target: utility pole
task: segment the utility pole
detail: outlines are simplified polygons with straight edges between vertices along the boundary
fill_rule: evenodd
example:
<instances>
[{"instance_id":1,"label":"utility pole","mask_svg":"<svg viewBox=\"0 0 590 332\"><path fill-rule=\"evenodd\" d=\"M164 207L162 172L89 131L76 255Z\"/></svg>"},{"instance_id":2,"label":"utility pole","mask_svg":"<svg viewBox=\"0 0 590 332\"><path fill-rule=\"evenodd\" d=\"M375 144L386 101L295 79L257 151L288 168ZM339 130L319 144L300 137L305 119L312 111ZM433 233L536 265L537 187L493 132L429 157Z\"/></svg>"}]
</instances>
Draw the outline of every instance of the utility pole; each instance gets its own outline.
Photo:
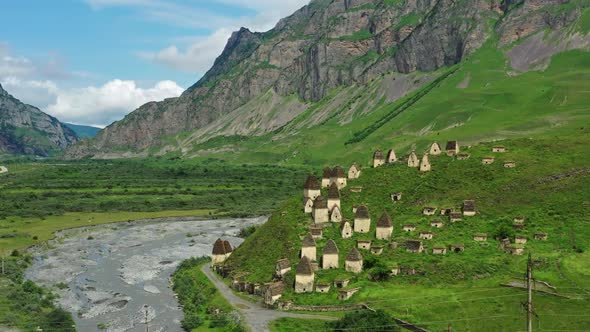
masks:
<instances>
[{"instance_id":1,"label":"utility pole","mask_svg":"<svg viewBox=\"0 0 590 332\"><path fill-rule=\"evenodd\" d=\"M527 291L528 295L527 304L527 332L532 332L532 322L533 312L532 293L533 277L532 273L533 264L530 252L529 255L527 265Z\"/></svg>"},{"instance_id":2,"label":"utility pole","mask_svg":"<svg viewBox=\"0 0 590 332\"><path fill-rule=\"evenodd\" d=\"M144 305L145 311L145 331L148 332L149 332L149 328L148 315L148 306L146 305Z\"/></svg>"}]
</instances>

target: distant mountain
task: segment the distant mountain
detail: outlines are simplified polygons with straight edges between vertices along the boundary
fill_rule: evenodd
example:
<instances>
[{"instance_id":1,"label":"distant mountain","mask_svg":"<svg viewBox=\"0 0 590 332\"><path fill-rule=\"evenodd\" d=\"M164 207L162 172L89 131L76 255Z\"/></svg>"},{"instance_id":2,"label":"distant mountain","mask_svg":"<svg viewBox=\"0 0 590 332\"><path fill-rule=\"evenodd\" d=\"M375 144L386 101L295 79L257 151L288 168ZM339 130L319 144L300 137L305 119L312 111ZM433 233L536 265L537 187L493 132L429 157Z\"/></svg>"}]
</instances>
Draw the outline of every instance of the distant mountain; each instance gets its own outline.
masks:
<instances>
[{"instance_id":1,"label":"distant mountain","mask_svg":"<svg viewBox=\"0 0 590 332\"><path fill-rule=\"evenodd\" d=\"M76 133L79 138L91 138L95 137L98 132L100 132L101 128L91 126L79 125L68 123L64 123L67 127L71 129Z\"/></svg>"},{"instance_id":2,"label":"distant mountain","mask_svg":"<svg viewBox=\"0 0 590 332\"><path fill-rule=\"evenodd\" d=\"M588 90L579 74L586 74L588 51L590 47L590 0L312 0L309 4L282 20L271 31L259 33L243 28L233 33L224 50L207 73L179 97L146 104L104 129L93 139L76 144L65 153L72 158L91 156L98 158L133 157L174 153L187 157L237 158L247 152L264 161L293 159L318 161L332 152L339 157L358 152L344 147L344 143L354 143L358 150L366 150L372 141L395 147L407 147L410 136L430 141L443 135L464 141L503 138L524 128L531 132L540 132L559 127L545 124L578 109L578 99ZM547 69L551 71L552 76L531 77ZM541 117L560 112L560 116L550 119Z\"/></svg>"},{"instance_id":3,"label":"distant mountain","mask_svg":"<svg viewBox=\"0 0 590 332\"><path fill-rule=\"evenodd\" d=\"M79 139L75 132L67 127L54 117L50 116L33 106L25 104L8 93L0 86L0 153L47 156L57 152L78 141Z\"/></svg>"}]
</instances>

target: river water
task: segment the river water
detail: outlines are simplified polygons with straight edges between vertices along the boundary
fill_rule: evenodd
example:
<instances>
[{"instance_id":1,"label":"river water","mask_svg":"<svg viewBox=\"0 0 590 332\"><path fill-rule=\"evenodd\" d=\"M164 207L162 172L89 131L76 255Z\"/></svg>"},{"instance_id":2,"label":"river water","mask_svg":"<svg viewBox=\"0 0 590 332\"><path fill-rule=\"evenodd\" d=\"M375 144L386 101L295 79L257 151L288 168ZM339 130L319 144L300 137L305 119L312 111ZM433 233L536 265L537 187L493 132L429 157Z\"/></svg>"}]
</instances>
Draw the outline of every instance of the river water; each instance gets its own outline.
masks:
<instances>
[{"instance_id":1,"label":"river water","mask_svg":"<svg viewBox=\"0 0 590 332\"><path fill-rule=\"evenodd\" d=\"M182 313L169 282L170 276L181 261L191 257L209 255L216 238L228 239L234 247L244 241L236 236L241 228L264 223L265 218L250 219L200 220L184 220L114 224L71 230L58 233L56 239L49 242L46 247L32 249L36 262L27 270L26 277L41 285L55 289L55 293L59 295L58 304L73 314L77 330L85 332L99 331L98 324L106 325L109 332L146 331L146 320L150 331L180 332Z\"/></svg>"}]
</instances>

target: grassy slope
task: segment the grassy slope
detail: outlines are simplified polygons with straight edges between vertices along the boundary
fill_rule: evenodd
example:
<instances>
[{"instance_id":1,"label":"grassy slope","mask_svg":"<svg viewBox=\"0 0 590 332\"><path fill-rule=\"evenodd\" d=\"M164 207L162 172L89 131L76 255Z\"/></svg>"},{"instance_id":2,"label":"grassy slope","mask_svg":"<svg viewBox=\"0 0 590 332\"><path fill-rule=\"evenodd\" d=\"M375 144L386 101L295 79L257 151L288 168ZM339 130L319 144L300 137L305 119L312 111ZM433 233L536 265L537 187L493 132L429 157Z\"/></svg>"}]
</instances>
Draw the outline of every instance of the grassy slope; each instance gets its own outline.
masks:
<instances>
[{"instance_id":1,"label":"grassy slope","mask_svg":"<svg viewBox=\"0 0 590 332\"><path fill-rule=\"evenodd\" d=\"M307 163L322 165L358 160L358 154L364 154L378 147L394 147L402 150L415 145L420 149L433 140L459 139L466 144L514 137L531 136L540 137L570 132L582 122L590 122L586 95L590 85L590 53L586 51L571 51L555 55L548 70L512 75L507 73L510 69L502 50L491 41L460 66L457 71L411 107L376 131L360 143L345 146L344 142L352 138L354 133L366 128L391 111L405 100L390 104L380 104L370 113L342 126L338 117L312 128L301 130L297 134L284 137L271 134L256 138L244 139L228 145L240 152L222 157L238 161L262 159L266 162L294 164ZM293 121L300 122L311 113L305 112ZM465 90L458 87L466 79L470 82ZM370 91L371 88L357 87L356 89ZM446 69L434 74L440 76ZM377 80L369 85L378 84Z\"/></svg>"},{"instance_id":2,"label":"grassy slope","mask_svg":"<svg viewBox=\"0 0 590 332\"><path fill-rule=\"evenodd\" d=\"M343 210L346 218L352 219L352 204L368 204L374 222L384 210L391 214L395 223L394 240L401 242L407 238L417 238L420 230L433 231L436 238L424 244L429 248L437 244L461 243L466 245L466 253L443 256L410 254L400 250L388 250L378 259L390 266L398 265L415 267L425 275L397 277L385 283L368 281L366 273L354 278L351 286L360 286L363 290L351 300L390 310L396 315L436 330L443 329L450 320L456 330L516 330L522 328L522 313L520 305L526 295L521 291L499 287L500 283L521 279L526 266L526 256L510 256L499 251L492 236L504 222L510 224L514 215L526 215L528 219L525 230L513 233L530 237L525 249L541 262L535 269L535 277L558 287L558 292L576 297L570 300L543 295L536 296L537 309L543 328L578 329L589 326L590 318L581 316L590 308L589 254L590 229L587 206L590 182L587 146L590 141L588 128L573 135L547 139L514 139L502 142L511 150L505 154L496 154L497 162L488 166L481 165L480 158L491 154L491 144L478 145L466 151L473 155L469 160L461 161L442 156L432 158L433 172L425 174L398 164L377 169L366 169L360 179L350 183L366 188L359 194L343 191ZM293 198L235 252L229 261L237 268L251 272L249 280L267 281L271 278L276 258L288 257L295 263L301 243L298 236L304 234L312 219L302 212L299 198ZM433 217L423 217L420 212L423 206L460 207L463 199L475 198L479 215L434 231L429 222ZM317 304L337 303L335 290L327 295L312 294L296 296L289 291L284 297L300 303ZM351 240L341 240L336 225L324 231L326 238L336 239L340 249L341 263L356 239L371 239L373 235L357 235ZM318 272L315 281L329 281L349 274L342 270ZM404 191L403 202L394 205L388 196L391 191ZM400 226L410 222L419 225L416 233L404 234ZM489 242L479 243L472 240L473 233L488 232ZM532 234L543 231L550 235L546 242L532 240ZM514 169L504 169L500 163L505 160L517 160L518 166ZM483 316L494 320L487 327L480 324ZM569 177L552 178L561 174L575 174ZM362 160L370 159L370 154L365 153ZM288 275L287 282L292 282L294 275ZM325 243L324 239L318 244L321 249Z\"/></svg>"}]
</instances>

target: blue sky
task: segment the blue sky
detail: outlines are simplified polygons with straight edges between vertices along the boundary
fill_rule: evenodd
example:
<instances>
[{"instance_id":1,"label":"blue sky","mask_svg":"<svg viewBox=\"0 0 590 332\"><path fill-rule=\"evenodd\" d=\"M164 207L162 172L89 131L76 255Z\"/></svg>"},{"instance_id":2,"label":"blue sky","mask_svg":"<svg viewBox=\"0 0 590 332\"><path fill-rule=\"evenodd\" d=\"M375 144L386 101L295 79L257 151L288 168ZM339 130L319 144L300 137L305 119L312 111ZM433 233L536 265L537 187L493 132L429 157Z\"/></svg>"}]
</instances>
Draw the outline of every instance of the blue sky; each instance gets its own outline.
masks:
<instances>
[{"instance_id":1,"label":"blue sky","mask_svg":"<svg viewBox=\"0 0 590 332\"><path fill-rule=\"evenodd\" d=\"M255 31L267 31L280 19L306 4L307 0L52 0L3 1L0 20L5 28L0 36L0 82L7 91L23 101L34 105L64 121L103 126L121 118L145 102L176 96L202 76L222 50L231 32L243 26Z\"/></svg>"}]
</instances>

